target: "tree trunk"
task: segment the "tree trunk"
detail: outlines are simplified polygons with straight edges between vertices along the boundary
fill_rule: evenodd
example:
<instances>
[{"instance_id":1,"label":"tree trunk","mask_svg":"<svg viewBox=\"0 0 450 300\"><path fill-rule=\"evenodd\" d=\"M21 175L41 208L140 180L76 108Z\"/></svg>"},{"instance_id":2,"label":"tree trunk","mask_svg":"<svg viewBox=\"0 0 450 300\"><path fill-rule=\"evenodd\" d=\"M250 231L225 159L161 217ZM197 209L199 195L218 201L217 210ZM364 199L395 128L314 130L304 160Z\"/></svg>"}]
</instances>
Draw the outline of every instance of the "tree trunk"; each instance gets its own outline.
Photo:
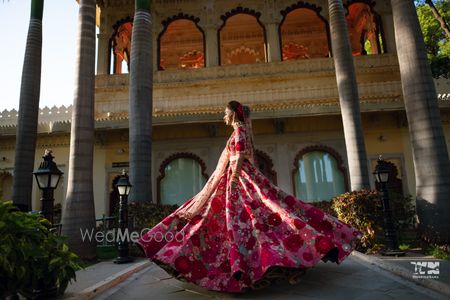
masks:
<instances>
[{"instance_id":1,"label":"tree trunk","mask_svg":"<svg viewBox=\"0 0 450 300\"><path fill-rule=\"evenodd\" d=\"M450 233L450 223L448 219L450 212L450 163L438 105L437 96L430 67L427 60L426 50L418 19L413 1L391 0L394 21L395 37L401 76L404 103L408 120L416 178L417 208L421 231L433 242L439 242L449 243Z\"/></svg>"},{"instance_id":2,"label":"tree trunk","mask_svg":"<svg viewBox=\"0 0 450 300\"><path fill-rule=\"evenodd\" d=\"M33 0L31 3L31 14L26 47L22 75L19 109L19 113L17 126L14 168L13 193L13 202L24 211L32 210L32 197L33 175L36 147L40 92L41 70L42 36L42 21L44 0Z\"/></svg>"},{"instance_id":3,"label":"tree trunk","mask_svg":"<svg viewBox=\"0 0 450 300\"><path fill-rule=\"evenodd\" d=\"M450 29L448 25L439 12L432 1L433 0L426 0L425 2L428 4L431 9L432 12L437 21L439 22L442 29L445 33L448 39L449 38L450 40Z\"/></svg>"},{"instance_id":4,"label":"tree trunk","mask_svg":"<svg viewBox=\"0 0 450 300\"><path fill-rule=\"evenodd\" d=\"M95 70L95 32L96 0L80 0L77 50L76 77L73 109L72 116L68 182L67 193L62 220L62 232L70 237L68 242L71 249L84 259L94 259L96 255L96 244L95 239L89 240L86 236L83 242L81 231L95 231L95 214L93 190L93 161L94 139L94 104Z\"/></svg>"},{"instance_id":5,"label":"tree trunk","mask_svg":"<svg viewBox=\"0 0 450 300\"><path fill-rule=\"evenodd\" d=\"M332 50L336 72L336 77L341 109L349 169L351 186L352 190L370 189L369 173L362 124L357 84L355 70L343 5L341 0L328 0L329 8Z\"/></svg>"},{"instance_id":6,"label":"tree trunk","mask_svg":"<svg viewBox=\"0 0 450 300\"><path fill-rule=\"evenodd\" d=\"M152 201L152 180L151 176L152 138L152 79L153 75L152 64L152 34L150 10L150 0L135 0L135 13L132 34L130 77L129 112L129 141L130 181L133 185L130 196L130 201L141 202L148 201Z\"/></svg>"}]
</instances>

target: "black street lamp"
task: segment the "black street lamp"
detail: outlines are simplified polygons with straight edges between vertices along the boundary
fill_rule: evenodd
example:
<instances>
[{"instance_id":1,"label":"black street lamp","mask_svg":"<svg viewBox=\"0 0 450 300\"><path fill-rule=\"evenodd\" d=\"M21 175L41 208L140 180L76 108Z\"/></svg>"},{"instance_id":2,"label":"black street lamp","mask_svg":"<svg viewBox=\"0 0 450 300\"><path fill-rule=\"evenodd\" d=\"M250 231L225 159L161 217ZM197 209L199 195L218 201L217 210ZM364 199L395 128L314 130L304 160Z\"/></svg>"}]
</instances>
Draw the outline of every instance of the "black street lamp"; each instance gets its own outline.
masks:
<instances>
[{"instance_id":1,"label":"black street lamp","mask_svg":"<svg viewBox=\"0 0 450 300\"><path fill-rule=\"evenodd\" d=\"M133 258L129 256L129 250L128 239L129 235L128 228L128 196L132 186L129 181L129 178L124 169L121 176L118 181L116 185L120 196L119 219L119 228L120 232L119 236L126 238L118 241L118 251L119 255L115 260L114 258L114 263L120 264L129 262L133 261Z\"/></svg>"},{"instance_id":2,"label":"black street lamp","mask_svg":"<svg viewBox=\"0 0 450 300\"><path fill-rule=\"evenodd\" d=\"M63 172L58 169L56 164L53 160L52 151L48 149L46 149L43 157L44 161L40 163L39 168L32 173L35 175L38 186L42 191L41 206L41 214L53 224L53 211L54 197L53 199L54 190L57 187Z\"/></svg>"},{"instance_id":3,"label":"black street lamp","mask_svg":"<svg viewBox=\"0 0 450 300\"><path fill-rule=\"evenodd\" d=\"M377 181L381 186L383 206L383 210L384 224L386 245L385 249L381 251L381 255L392 256L401 256L405 255L405 252L399 250L397 238L394 226L392 219L392 212L390 206L388 193L386 184L388 183L390 169L388 168L386 163L380 155L374 172L373 173Z\"/></svg>"}]
</instances>

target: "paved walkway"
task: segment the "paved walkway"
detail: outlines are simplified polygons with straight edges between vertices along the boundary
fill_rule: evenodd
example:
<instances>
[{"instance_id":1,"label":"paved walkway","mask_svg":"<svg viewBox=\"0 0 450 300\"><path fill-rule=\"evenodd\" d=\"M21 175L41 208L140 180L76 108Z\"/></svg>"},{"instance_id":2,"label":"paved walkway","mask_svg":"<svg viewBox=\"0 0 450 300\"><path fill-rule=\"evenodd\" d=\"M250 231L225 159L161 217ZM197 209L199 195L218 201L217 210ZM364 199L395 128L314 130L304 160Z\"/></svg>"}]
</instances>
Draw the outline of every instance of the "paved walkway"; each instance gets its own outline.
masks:
<instances>
[{"instance_id":1,"label":"paved walkway","mask_svg":"<svg viewBox=\"0 0 450 300\"><path fill-rule=\"evenodd\" d=\"M124 281L110 288L101 294L96 294L94 299L155 299L160 300L169 299L173 300L190 299L263 299L279 300L300 299L405 299L411 300L436 299L447 299L449 297L400 277L382 269L382 265L376 264L382 259L372 262L370 257L357 253L357 255L352 255L340 265L329 263L320 263L315 267L307 272L302 281L297 285L293 286L286 283L281 283L259 291L253 291L243 294L220 293L205 290L194 285L182 282L173 278L153 263L132 275ZM404 270L410 270L411 278L414 272L414 266L407 261L400 262L394 258L395 262L405 266ZM397 266L385 260L392 267Z\"/></svg>"}]
</instances>

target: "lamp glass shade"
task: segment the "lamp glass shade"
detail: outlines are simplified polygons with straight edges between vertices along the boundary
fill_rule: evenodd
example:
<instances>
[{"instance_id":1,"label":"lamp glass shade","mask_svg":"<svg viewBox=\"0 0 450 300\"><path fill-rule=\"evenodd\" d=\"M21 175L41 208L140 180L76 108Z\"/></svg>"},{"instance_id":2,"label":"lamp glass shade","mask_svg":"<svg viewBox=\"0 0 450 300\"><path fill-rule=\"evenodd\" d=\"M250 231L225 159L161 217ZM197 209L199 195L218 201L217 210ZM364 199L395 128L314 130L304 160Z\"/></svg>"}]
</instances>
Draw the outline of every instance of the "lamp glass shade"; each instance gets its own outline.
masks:
<instances>
[{"instance_id":1,"label":"lamp glass shade","mask_svg":"<svg viewBox=\"0 0 450 300\"><path fill-rule=\"evenodd\" d=\"M118 185L117 187L120 195L128 195L129 191L129 187L127 186L120 186Z\"/></svg>"},{"instance_id":2,"label":"lamp glass shade","mask_svg":"<svg viewBox=\"0 0 450 300\"><path fill-rule=\"evenodd\" d=\"M57 186L59 182L61 175L62 174L51 174L50 187L51 188L56 189Z\"/></svg>"},{"instance_id":3,"label":"lamp glass shade","mask_svg":"<svg viewBox=\"0 0 450 300\"><path fill-rule=\"evenodd\" d=\"M383 172L378 174L379 178L379 181L382 183L386 183L388 181L389 173L387 172Z\"/></svg>"},{"instance_id":4,"label":"lamp glass shade","mask_svg":"<svg viewBox=\"0 0 450 300\"><path fill-rule=\"evenodd\" d=\"M50 174L46 173L41 173L39 174L35 174L38 184L40 189L43 189L48 188L49 184L49 178Z\"/></svg>"},{"instance_id":5,"label":"lamp glass shade","mask_svg":"<svg viewBox=\"0 0 450 300\"><path fill-rule=\"evenodd\" d=\"M373 173L375 177L377 182L382 183L387 183L388 181L389 176L389 172L385 172L381 171L383 172L375 172Z\"/></svg>"}]
</instances>

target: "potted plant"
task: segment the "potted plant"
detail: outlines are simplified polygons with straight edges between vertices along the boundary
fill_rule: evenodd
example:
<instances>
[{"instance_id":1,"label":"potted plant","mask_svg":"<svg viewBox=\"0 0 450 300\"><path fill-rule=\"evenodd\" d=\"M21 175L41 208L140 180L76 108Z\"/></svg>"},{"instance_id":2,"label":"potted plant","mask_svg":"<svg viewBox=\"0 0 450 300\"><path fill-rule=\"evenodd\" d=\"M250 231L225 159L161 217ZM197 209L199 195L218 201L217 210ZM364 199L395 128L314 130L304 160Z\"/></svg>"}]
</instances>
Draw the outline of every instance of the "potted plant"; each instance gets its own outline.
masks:
<instances>
[{"instance_id":1,"label":"potted plant","mask_svg":"<svg viewBox=\"0 0 450 300\"><path fill-rule=\"evenodd\" d=\"M63 237L57 235L51 231L51 224L38 213L25 213L20 211L10 202L0 203L0 299L10 296L16 299L19 294L25 297L33 299L46 298L63 294L70 281L76 278L75 272L81 268L77 255L70 251Z\"/></svg>"}]
</instances>

